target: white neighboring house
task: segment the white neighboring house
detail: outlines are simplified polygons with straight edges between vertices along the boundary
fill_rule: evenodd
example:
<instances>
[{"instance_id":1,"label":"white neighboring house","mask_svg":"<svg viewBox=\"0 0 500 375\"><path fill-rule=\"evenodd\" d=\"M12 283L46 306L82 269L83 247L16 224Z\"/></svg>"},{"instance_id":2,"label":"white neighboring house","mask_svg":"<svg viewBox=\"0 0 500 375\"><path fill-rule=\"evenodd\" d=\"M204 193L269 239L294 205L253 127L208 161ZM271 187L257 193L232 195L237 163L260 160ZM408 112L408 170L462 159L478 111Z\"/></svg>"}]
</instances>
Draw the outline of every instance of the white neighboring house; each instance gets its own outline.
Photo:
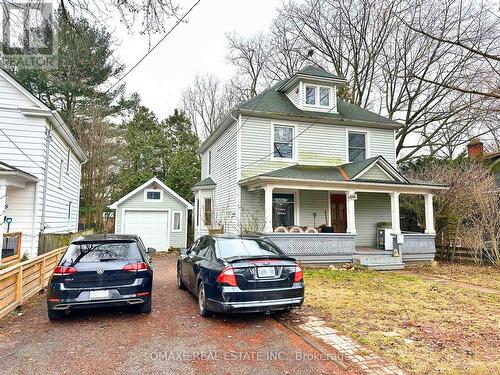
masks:
<instances>
[{"instance_id":1,"label":"white neighboring house","mask_svg":"<svg viewBox=\"0 0 500 375\"><path fill-rule=\"evenodd\" d=\"M32 257L38 255L38 239L40 233L63 233L76 232L78 228L78 221L81 169L86 157L70 130L57 112L50 109L4 71L0 68L0 250L3 244L3 233L7 231L7 217L10 222L9 232L22 232L21 253Z\"/></svg>"},{"instance_id":2,"label":"white neighboring house","mask_svg":"<svg viewBox=\"0 0 500 375\"><path fill-rule=\"evenodd\" d=\"M134 234L139 235L147 247L152 247L160 251L166 251L170 247L186 247L187 239L188 211L193 209L192 205L157 178L154 177L109 206L110 209L116 210L115 219L115 234Z\"/></svg>"}]
</instances>

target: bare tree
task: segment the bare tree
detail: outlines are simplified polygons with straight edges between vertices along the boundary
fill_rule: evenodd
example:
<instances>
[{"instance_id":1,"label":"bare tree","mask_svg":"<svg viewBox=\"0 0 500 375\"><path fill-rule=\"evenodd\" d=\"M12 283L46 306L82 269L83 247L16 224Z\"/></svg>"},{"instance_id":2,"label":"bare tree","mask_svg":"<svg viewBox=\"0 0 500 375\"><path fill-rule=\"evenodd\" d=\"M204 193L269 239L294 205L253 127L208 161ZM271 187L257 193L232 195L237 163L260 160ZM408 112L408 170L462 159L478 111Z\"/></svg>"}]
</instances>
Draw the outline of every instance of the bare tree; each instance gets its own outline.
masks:
<instances>
[{"instance_id":1,"label":"bare tree","mask_svg":"<svg viewBox=\"0 0 500 375\"><path fill-rule=\"evenodd\" d=\"M220 79L213 75L208 74L204 76L196 76L194 82L182 92L180 107L185 111L193 125L195 131L200 139L204 139L210 135L229 113L230 109L234 106L238 98L234 97L232 91L229 90L227 84L223 83Z\"/></svg>"},{"instance_id":2,"label":"bare tree","mask_svg":"<svg viewBox=\"0 0 500 375\"><path fill-rule=\"evenodd\" d=\"M262 79L264 69L268 60L269 50L266 38L262 33L257 34L251 37L247 38L242 37L235 33L225 35L229 46L227 58L230 63L237 67L237 71L238 75L243 76L249 79L248 85L248 99L257 95L258 89Z\"/></svg>"}]
</instances>

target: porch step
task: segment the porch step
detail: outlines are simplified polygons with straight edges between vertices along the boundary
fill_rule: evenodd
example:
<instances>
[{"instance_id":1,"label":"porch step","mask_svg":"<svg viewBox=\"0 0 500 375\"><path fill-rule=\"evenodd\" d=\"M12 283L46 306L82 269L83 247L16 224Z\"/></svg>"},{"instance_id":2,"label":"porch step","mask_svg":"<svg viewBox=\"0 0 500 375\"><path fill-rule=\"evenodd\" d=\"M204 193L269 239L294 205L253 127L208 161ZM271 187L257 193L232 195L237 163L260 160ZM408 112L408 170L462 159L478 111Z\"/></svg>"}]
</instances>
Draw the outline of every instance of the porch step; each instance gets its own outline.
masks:
<instances>
[{"instance_id":1,"label":"porch step","mask_svg":"<svg viewBox=\"0 0 500 375\"><path fill-rule=\"evenodd\" d=\"M404 269L404 265L402 261L401 257L395 257L391 254L377 253L359 253L353 255L353 264L359 264L373 270L400 270Z\"/></svg>"}]
</instances>

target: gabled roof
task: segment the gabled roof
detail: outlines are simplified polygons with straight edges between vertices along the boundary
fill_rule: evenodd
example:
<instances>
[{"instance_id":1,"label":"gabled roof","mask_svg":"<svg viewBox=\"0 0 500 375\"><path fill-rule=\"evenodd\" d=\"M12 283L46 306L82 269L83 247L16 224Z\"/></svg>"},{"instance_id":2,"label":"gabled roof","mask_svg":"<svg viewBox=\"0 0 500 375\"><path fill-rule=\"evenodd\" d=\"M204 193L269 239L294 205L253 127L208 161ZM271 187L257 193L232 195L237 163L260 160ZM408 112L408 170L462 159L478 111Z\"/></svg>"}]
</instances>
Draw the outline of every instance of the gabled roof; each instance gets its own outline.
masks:
<instances>
[{"instance_id":1,"label":"gabled roof","mask_svg":"<svg viewBox=\"0 0 500 375\"><path fill-rule=\"evenodd\" d=\"M157 184L166 191L182 203L186 205L188 209L193 209L192 204L187 201L166 185L160 180L156 177L154 177L149 180L135 189L124 196L109 206L107 206L111 209L117 209L117 206L124 202L133 196L153 183Z\"/></svg>"},{"instance_id":2,"label":"gabled roof","mask_svg":"<svg viewBox=\"0 0 500 375\"><path fill-rule=\"evenodd\" d=\"M55 127L58 132L68 144L81 162L84 162L88 159L71 131L58 112L50 109L47 105L40 100L22 85L4 69L0 68L0 75L20 92L35 105L35 107L25 108L18 108L25 116L39 116L44 117Z\"/></svg>"},{"instance_id":3,"label":"gabled roof","mask_svg":"<svg viewBox=\"0 0 500 375\"><path fill-rule=\"evenodd\" d=\"M205 188L211 188L216 186L216 184L211 177L207 177L194 185L193 186L192 190L199 190Z\"/></svg>"}]
</instances>

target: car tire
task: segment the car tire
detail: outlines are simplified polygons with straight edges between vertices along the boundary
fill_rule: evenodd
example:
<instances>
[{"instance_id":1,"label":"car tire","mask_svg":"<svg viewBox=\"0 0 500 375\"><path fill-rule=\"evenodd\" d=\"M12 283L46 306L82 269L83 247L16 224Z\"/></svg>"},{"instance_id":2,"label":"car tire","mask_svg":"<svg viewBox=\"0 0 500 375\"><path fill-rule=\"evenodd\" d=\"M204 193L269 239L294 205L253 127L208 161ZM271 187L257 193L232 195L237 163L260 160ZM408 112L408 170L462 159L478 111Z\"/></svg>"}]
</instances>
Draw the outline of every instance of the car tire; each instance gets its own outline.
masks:
<instances>
[{"instance_id":1,"label":"car tire","mask_svg":"<svg viewBox=\"0 0 500 375\"><path fill-rule=\"evenodd\" d=\"M211 312L207 309L206 305L206 301L205 288L203 282L200 282L198 289L198 300L199 312L200 316L205 317L209 316Z\"/></svg>"},{"instance_id":2,"label":"car tire","mask_svg":"<svg viewBox=\"0 0 500 375\"><path fill-rule=\"evenodd\" d=\"M147 301L143 303L138 306L139 313L146 314L147 314L151 313L152 307L152 297L149 297Z\"/></svg>"},{"instance_id":3,"label":"car tire","mask_svg":"<svg viewBox=\"0 0 500 375\"><path fill-rule=\"evenodd\" d=\"M180 269L178 267L177 272L177 285L179 289L184 290L186 289L186 286L182 280L181 275Z\"/></svg>"},{"instance_id":4,"label":"car tire","mask_svg":"<svg viewBox=\"0 0 500 375\"><path fill-rule=\"evenodd\" d=\"M48 317L50 321L57 321L63 319L64 315L65 315L65 311L51 310L50 308L48 311Z\"/></svg>"}]
</instances>

